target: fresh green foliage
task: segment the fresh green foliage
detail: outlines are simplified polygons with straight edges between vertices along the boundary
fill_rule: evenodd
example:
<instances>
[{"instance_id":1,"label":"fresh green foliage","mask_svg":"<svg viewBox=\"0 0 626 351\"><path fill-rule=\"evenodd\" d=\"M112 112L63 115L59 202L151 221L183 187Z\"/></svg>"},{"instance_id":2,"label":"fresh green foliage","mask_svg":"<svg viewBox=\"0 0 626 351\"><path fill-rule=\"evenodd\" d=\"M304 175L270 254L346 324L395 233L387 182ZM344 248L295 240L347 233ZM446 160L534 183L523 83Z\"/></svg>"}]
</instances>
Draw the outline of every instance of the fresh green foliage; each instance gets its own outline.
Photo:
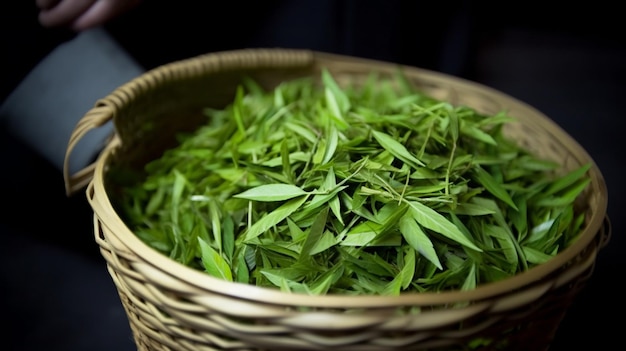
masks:
<instances>
[{"instance_id":1,"label":"fresh green foliage","mask_svg":"<svg viewBox=\"0 0 626 351\"><path fill-rule=\"evenodd\" d=\"M267 93L248 78L238 89L232 104L223 109L206 109L207 123L192 134L181 136L180 144L146 166L147 178L123 189L116 201L127 224L147 244L175 260L222 279L307 294L377 294L474 289L478 285L509 277L545 262L575 240L585 222L582 214L575 211L574 202L587 187L589 164L563 175L558 163L540 159L504 136L503 126L516 120L504 113L491 116L429 97L412 88L402 76L382 78L374 73L363 85L341 85L324 69L317 84L312 77L286 81Z\"/></svg>"}]
</instances>

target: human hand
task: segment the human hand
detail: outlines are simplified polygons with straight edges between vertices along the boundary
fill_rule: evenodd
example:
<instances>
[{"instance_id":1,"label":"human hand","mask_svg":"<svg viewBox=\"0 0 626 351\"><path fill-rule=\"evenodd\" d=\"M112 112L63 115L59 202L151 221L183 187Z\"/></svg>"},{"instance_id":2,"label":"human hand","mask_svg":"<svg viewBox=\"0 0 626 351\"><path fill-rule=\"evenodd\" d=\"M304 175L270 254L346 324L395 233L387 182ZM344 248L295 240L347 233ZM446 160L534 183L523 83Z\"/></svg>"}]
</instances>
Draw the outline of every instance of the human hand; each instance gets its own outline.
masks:
<instances>
[{"instance_id":1,"label":"human hand","mask_svg":"<svg viewBox=\"0 0 626 351\"><path fill-rule=\"evenodd\" d=\"M76 31L82 31L103 24L129 10L133 8L141 2L141 0L36 0L36 4L40 11L38 19L41 25L45 27L68 27Z\"/></svg>"}]
</instances>

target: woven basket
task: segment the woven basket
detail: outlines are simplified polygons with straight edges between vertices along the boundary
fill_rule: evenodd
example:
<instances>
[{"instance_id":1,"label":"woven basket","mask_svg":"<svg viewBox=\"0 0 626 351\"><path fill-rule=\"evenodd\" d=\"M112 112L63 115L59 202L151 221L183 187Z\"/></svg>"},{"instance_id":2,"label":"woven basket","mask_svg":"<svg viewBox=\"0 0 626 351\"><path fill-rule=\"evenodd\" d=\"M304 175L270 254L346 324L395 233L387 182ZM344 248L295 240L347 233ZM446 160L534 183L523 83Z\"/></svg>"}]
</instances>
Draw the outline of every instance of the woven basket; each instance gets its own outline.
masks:
<instances>
[{"instance_id":1,"label":"woven basket","mask_svg":"<svg viewBox=\"0 0 626 351\"><path fill-rule=\"evenodd\" d=\"M139 168L174 144L174 134L184 130L192 130L205 121L202 111L206 106L223 107L233 100L235 89L243 72L268 89L283 81L302 76L317 76L325 66L339 82L364 80L371 70L391 74L397 70L397 64L302 50L250 49L209 54L165 65L148 72L120 87L96 103L75 128L67 150L64 174L68 196L86 187L87 198L94 212L95 237L124 307L139 350L347 350L351 351L408 350L547 350L567 310L592 273L598 252L609 241L610 227L606 214L607 190L601 173L594 164L590 172L592 182L581 205L585 207L587 224L578 240L548 262L506 280L481 286L471 291L405 294L398 297L372 296L305 296L220 280L171 260L143 243L122 221L114 209L107 194L109 188L105 181L107 166L113 163ZM470 106L481 112L494 114L504 109L521 121L507 129L507 133L538 154L560 162L569 170L593 161L583 148L547 117L526 104L482 85L418 68L403 67L407 76L423 91L436 98ZM100 155L92 165L73 175L68 172L72 150L87 133L112 119L116 131ZM490 341L483 346L468 347L479 340ZM420 306L422 313L408 313Z\"/></svg>"}]
</instances>

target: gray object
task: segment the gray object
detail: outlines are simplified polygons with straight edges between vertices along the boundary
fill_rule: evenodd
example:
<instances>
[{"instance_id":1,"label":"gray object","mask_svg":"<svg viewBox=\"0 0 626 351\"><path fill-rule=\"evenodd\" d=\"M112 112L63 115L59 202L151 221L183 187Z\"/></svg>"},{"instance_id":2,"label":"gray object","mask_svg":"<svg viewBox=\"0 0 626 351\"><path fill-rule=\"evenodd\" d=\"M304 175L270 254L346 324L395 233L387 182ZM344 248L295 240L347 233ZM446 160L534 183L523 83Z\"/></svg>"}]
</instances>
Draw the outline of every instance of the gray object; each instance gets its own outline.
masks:
<instances>
[{"instance_id":1,"label":"gray object","mask_svg":"<svg viewBox=\"0 0 626 351\"><path fill-rule=\"evenodd\" d=\"M35 150L60 170L62 169L68 142L76 123L93 107L97 100L104 97L120 86L143 73L144 69L102 28L95 28L81 33L71 40L60 45L47 56L35 67L6 99L0 109L0 119L9 131ZM90 132L90 135L83 139L72 153L70 164L70 172L76 172L92 162L104 145L105 140L113 130L112 123Z\"/></svg>"}]
</instances>

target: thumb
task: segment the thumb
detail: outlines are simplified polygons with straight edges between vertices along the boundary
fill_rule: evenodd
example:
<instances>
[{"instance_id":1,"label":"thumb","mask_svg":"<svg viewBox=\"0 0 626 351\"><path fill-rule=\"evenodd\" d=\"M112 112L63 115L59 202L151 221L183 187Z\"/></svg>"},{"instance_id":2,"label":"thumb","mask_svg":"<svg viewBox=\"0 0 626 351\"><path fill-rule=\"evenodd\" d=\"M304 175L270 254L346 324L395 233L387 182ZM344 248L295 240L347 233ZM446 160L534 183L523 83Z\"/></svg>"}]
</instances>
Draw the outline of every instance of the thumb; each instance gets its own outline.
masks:
<instances>
[{"instance_id":1,"label":"thumb","mask_svg":"<svg viewBox=\"0 0 626 351\"><path fill-rule=\"evenodd\" d=\"M116 17L130 10L139 4L142 0L101 0L95 2L92 6L73 22L72 27L75 31L81 31L104 24Z\"/></svg>"}]
</instances>

